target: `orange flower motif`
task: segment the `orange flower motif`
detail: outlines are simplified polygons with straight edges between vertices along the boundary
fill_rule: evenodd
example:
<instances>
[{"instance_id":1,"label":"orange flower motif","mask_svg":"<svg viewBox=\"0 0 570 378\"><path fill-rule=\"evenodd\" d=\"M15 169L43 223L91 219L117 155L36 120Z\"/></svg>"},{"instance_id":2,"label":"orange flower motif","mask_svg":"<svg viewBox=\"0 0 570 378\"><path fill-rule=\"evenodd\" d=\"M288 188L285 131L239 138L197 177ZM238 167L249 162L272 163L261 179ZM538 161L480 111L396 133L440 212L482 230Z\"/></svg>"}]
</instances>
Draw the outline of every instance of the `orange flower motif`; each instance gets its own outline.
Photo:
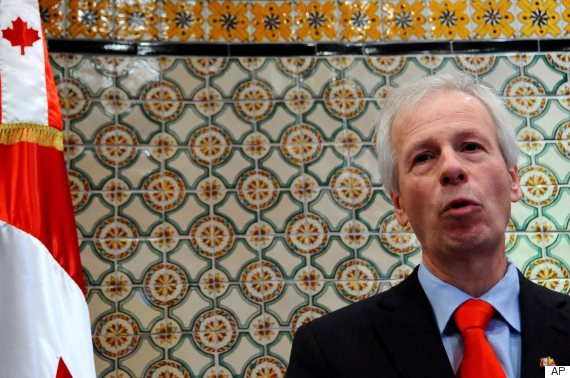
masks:
<instances>
[{"instance_id":1,"label":"orange flower motif","mask_svg":"<svg viewBox=\"0 0 570 378\"><path fill-rule=\"evenodd\" d=\"M483 37L488 33L492 38L497 38L502 34L505 36L510 37L514 35L514 30L510 25L515 18L509 10L511 5L510 0L477 0L473 2L473 7L475 10L473 17L474 22L478 25L475 31L479 37Z\"/></svg>"},{"instance_id":2,"label":"orange flower motif","mask_svg":"<svg viewBox=\"0 0 570 378\"><path fill-rule=\"evenodd\" d=\"M534 0L531 2L528 0L519 0L518 4L522 11L519 13L518 18L523 24L521 31L523 35L528 36L535 34L540 37L544 37L548 34L555 36L559 35L561 31L557 25L560 19L559 13L557 12L558 2L551 0Z\"/></svg>"},{"instance_id":3,"label":"orange flower motif","mask_svg":"<svg viewBox=\"0 0 570 378\"><path fill-rule=\"evenodd\" d=\"M249 36L247 30L248 23L247 12L247 6L243 3L235 3L229 0L221 4L216 1L212 1L209 5L209 8L212 13L208 18L208 22L211 27L211 30L209 35L212 40L218 40L223 37L228 42L238 39L239 41L244 42L248 40Z\"/></svg>"},{"instance_id":4,"label":"orange flower motif","mask_svg":"<svg viewBox=\"0 0 570 378\"><path fill-rule=\"evenodd\" d=\"M166 27L166 34L168 39L173 39L177 37L178 39L183 41L187 40L193 35L198 40L202 39L204 32L202 27L204 22L202 14L203 7L201 2L178 2L174 4L172 0L168 0L164 5L165 14L163 18L163 22Z\"/></svg>"},{"instance_id":5,"label":"orange flower motif","mask_svg":"<svg viewBox=\"0 0 570 378\"><path fill-rule=\"evenodd\" d=\"M56 37L61 35L62 31L61 25L63 20L63 15L60 9L61 0L41 0L39 1L41 20L46 34L52 36Z\"/></svg>"},{"instance_id":6,"label":"orange flower motif","mask_svg":"<svg viewBox=\"0 0 570 378\"><path fill-rule=\"evenodd\" d=\"M303 179L296 182L291 190L295 195L297 197L302 198L306 198L311 199L315 197L317 193L317 189L314 184L314 181Z\"/></svg>"},{"instance_id":7,"label":"orange flower motif","mask_svg":"<svg viewBox=\"0 0 570 378\"><path fill-rule=\"evenodd\" d=\"M224 188L219 180L214 178L215 179L206 179L199 185L198 190L198 195L201 200L206 203L214 202L215 203L219 202L225 194Z\"/></svg>"},{"instance_id":8,"label":"orange flower motif","mask_svg":"<svg viewBox=\"0 0 570 378\"><path fill-rule=\"evenodd\" d=\"M155 245L162 250L163 249L169 249L173 247L176 243L175 234L172 226L161 226L153 231L152 237L156 239L154 242Z\"/></svg>"},{"instance_id":9,"label":"orange flower motif","mask_svg":"<svg viewBox=\"0 0 570 378\"><path fill-rule=\"evenodd\" d=\"M340 9L342 13L341 24L344 28L342 33L343 39L351 41L363 41L367 39L374 40L379 40L381 35L377 28L380 23L380 18L377 14L378 6L376 2L360 2L362 1L350 2L346 1L340 4Z\"/></svg>"},{"instance_id":10,"label":"orange flower motif","mask_svg":"<svg viewBox=\"0 0 570 378\"><path fill-rule=\"evenodd\" d=\"M216 225L210 225L210 227L206 228L201 236L203 243L208 247L213 249L222 244L225 237L224 230Z\"/></svg>"},{"instance_id":11,"label":"orange flower motif","mask_svg":"<svg viewBox=\"0 0 570 378\"><path fill-rule=\"evenodd\" d=\"M305 291L310 292L316 293L322 287L323 283L322 284L323 277L315 270L307 270L300 276L300 280L298 282L299 285L302 286Z\"/></svg>"},{"instance_id":12,"label":"orange flower motif","mask_svg":"<svg viewBox=\"0 0 570 378\"><path fill-rule=\"evenodd\" d=\"M123 296L128 290L126 286L128 283L124 277L118 276L111 276L107 283L107 287L105 288L105 292L112 298L119 298Z\"/></svg>"},{"instance_id":13,"label":"orange flower motif","mask_svg":"<svg viewBox=\"0 0 570 378\"><path fill-rule=\"evenodd\" d=\"M258 319L253 325L254 333L257 338L264 341L269 341L275 337L277 325L270 319L266 318L267 319Z\"/></svg>"},{"instance_id":14,"label":"orange flower motif","mask_svg":"<svg viewBox=\"0 0 570 378\"><path fill-rule=\"evenodd\" d=\"M119 323L116 323L109 326L104 336L107 343L111 346L117 348L121 348L128 340L129 336L129 332L124 325Z\"/></svg>"},{"instance_id":15,"label":"orange flower motif","mask_svg":"<svg viewBox=\"0 0 570 378\"><path fill-rule=\"evenodd\" d=\"M309 4L301 3L297 4L297 12L298 18L295 22L300 26L296 36L301 40L305 40L309 35L314 40L321 40L325 34L328 38L334 38L336 34L335 27L335 23L336 19L334 15L335 6L333 2L329 1L325 2L324 4L317 1L314 1Z\"/></svg>"},{"instance_id":16,"label":"orange flower motif","mask_svg":"<svg viewBox=\"0 0 570 378\"><path fill-rule=\"evenodd\" d=\"M467 5L464 1L458 1L454 3L448 0L444 0L443 2L431 1L430 8L433 12L430 17L430 21L432 24L432 33L438 38L443 36L448 39L454 39L458 35L463 39L468 38L469 32L466 26L469 21L469 17L465 12Z\"/></svg>"},{"instance_id":17,"label":"orange flower motif","mask_svg":"<svg viewBox=\"0 0 570 378\"><path fill-rule=\"evenodd\" d=\"M267 144L267 139L262 136L251 136L244 145L244 149L248 154L258 156L262 156L266 153L269 148Z\"/></svg>"},{"instance_id":18,"label":"orange flower motif","mask_svg":"<svg viewBox=\"0 0 570 378\"><path fill-rule=\"evenodd\" d=\"M228 329L225 322L223 320L215 319L211 319L205 326L205 331L204 338L211 344L219 344L224 341L224 339L228 337L229 330Z\"/></svg>"},{"instance_id":19,"label":"orange flower motif","mask_svg":"<svg viewBox=\"0 0 570 378\"><path fill-rule=\"evenodd\" d=\"M226 277L218 273L213 274L208 272L208 276L204 280L204 285L209 294L212 295L215 293L219 295L225 289L227 285L227 281Z\"/></svg>"},{"instance_id":20,"label":"orange flower motif","mask_svg":"<svg viewBox=\"0 0 570 378\"><path fill-rule=\"evenodd\" d=\"M396 37L407 40L414 36L417 38L421 38L425 35L425 30L422 26L426 21L425 17L421 13L424 8L420 2L416 1L410 5L407 1L403 0L395 4L387 2L383 3L383 8L385 15L384 21L386 26L385 34L387 39L393 39Z\"/></svg>"},{"instance_id":21,"label":"orange flower motif","mask_svg":"<svg viewBox=\"0 0 570 378\"><path fill-rule=\"evenodd\" d=\"M289 40L291 36L292 32L290 27L292 23L291 12L291 7L288 1L279 6L274 2L268 2L263 6L258 3L254 4L252 11L255 17L253 23L256 29L254 32L254 39L259 42L267 39L273 42L278 42L281 36L283 40Z\"/></svg>"},{"instance_id":22,"label":"orange flower motif","mask_svg":"<svg viewBox=\"0 0 570 378\"><path fill-rule=\"evenodd\" d=\"M106 186L104 193L104 198L108 201L112 203L121 203L127 199L128 195L128 187L122 182L111 182Z\"/></svg>"},{"instance_id":23,"label":"orange flower motif","mask_svg":"<svg viewBox=\"0 0 570 378\"><path fill-rule=\"evenodd\" d=\"M164 345L173 344L177 338L177 334L181 330L172 322L168 321L168 322L160 324L159 328L156 329L156 333L155 337L160 343Z\"/></svg>"},{"instance_id":24,"label":"orange flower motif","mask_svg":"<svg viewBox=\"0 0 570 378\"><path fill-rule=\"evenodd\" d=\"M156 285L155 289L158 295L165 297L169 296L173 294L177 287L177 281L175 276L170 273L165 273L159 275L156 280Z\"/></svg>"},{"instance_id":25,"label":"orange flower motif","mask_svg":"<svg viewBox=\"0 0 570 378\"><path fill-rule=\"evenodd\" d=\"M111 7L108 0L100 0L102 1L90 0L81 1L77 0L70 0L68 4L68 19L70 24L67 30L72 38L81 35L89 38L93 38L97 36L104 38L108 36L111 31L111 15L109 11Z\"/></svg>"},{"instance_id":26,"label":"orange flower motif","mask_svg":"<svg viewBox=\"0 0 570 378\"><path fill-rule=\"evenodd\" d=\"M550 222L544 221L537 221L529 227L529 231L530 231L532 235L532 239L534 239L537 244L549 244L555 236L553 232L554 228Z\"/></svg>"},{"instance_id":27,"label":"orange flower motif","mask_svg":"<svg viewBox=\"0 0 570 378\"><path fill-rule=\"evenodd\" d=\"M130 39L141 40L146 34L155 39L158 35L158 30L157 26L158 22L157 9L155 2L137 1L117 5L116 8L117 13L116 20L117 27L116 32L118 39Z\"/></svg>"}]
</instances>

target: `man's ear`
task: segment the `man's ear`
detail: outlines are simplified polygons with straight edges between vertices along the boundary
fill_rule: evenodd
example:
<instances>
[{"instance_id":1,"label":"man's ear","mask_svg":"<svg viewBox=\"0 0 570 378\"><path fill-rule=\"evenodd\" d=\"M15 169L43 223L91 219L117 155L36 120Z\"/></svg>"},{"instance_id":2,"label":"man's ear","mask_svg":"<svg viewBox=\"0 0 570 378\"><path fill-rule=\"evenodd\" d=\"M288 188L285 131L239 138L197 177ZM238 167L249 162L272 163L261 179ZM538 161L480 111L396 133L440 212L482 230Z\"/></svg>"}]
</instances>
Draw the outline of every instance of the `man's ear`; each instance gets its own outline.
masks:
<instances>
[{"instance_id":1,"label":"man's ear","mask_svg":"<svg viewBox=\"0 0 570 378\"><path fill-rule=\"evenodd\" d=\"M408 217L406 212L401 202L401 198L400 195L392 192L390 196L393 202L394 210L396 218L398 222L401 226L404 226L408 224Z\"/></svg>"},{"instance_id":2,"label":"man's ear","mask_svg":"<svg viewBox=\"0 0 570 378\"><path fill-rule=\"evenodd\" d=\"M518 167L516 165L515 167L511 169L510 168L508 172L511 180L511 190L510 188L511 196L511 202L515 202L519 201L522 197L522 192L519 183Z\"/></svg>"}]
</instances>

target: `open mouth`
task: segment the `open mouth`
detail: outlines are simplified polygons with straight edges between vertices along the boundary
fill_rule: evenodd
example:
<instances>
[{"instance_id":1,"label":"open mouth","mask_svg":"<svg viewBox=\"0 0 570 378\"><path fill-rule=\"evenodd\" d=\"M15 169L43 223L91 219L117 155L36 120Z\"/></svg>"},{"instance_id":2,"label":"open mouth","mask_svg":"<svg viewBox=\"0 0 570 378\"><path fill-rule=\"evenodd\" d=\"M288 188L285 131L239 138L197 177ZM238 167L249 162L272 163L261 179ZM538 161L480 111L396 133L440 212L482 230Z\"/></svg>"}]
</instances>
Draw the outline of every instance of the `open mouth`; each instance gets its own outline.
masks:
<instances>
[{"instance_id":1,"label":"open mouth","mask_svg":"<svg viewBox=\"0 0 570 378\"><path fill-rule=\"evenodd\" d=\"M472 205L473 204L467 201L459 201L451 204L451 207L452 209L456 209Z\"/></svg>"},{"instance_id":2,"label":"open mouth","mask_svg":"<svg viewBox=\"0 0 570 378\"><path fill-rule=\"evenodd\" d=\"M447 204L448 205L444 208L444 212L451 210L458 210L470 207L476 205L474 202L466 199L456 199L458 200L454 200Z\"/></svg>"}]
</instances>

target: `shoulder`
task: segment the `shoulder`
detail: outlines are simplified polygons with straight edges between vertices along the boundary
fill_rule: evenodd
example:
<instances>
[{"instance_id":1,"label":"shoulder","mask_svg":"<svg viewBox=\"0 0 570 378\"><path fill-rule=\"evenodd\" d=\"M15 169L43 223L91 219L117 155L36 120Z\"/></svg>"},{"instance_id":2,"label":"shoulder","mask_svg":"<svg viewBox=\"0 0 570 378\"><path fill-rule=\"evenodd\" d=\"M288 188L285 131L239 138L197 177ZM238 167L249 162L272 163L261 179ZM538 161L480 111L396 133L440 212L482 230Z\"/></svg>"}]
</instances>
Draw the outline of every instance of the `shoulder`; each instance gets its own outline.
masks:
<instances>
[{"instance_id":1,"label":"shoulder","mask_svg":"<svg viewBox=\"0 0 570 378\"><path fill-rule=\"evenodd\" d=\"M570 296L550 289L535 283L525 277L520 272L521 295L529 298L529 300L533 300L541 302L545 305L550 305L570 313Z\"/></svg>"},{"instance_id":2,"label":"shoulder","mask_svg":"<svg viewBox=\"0 0 570 378\"><path fill-rule=\"evenodd\" d=\"M312 321L301 328L309 328L312 333L316 335L321 333L326 335L329 330L353 332L358 331L366 332L368 327L372 324L388 316L393 310L402 306L411 301L416 301L418 296L425 296L417 278L417 272L415 271L408 278L401 283L382 293L377 294L369 298L356 303L351 304Z\"/></svg>"},{"instance_id":3,"label":"shoulder","mask_svg":"<svg viewBox=\"0 0 570 378\"><path fill-rule=\"evenodd\" d=\"M519 273L519 278L521 290L521 295L526 295L530 297L535 299L540 298L549 303L558 307L563 307L566 305L570 307L570 296L550 289L541 285L535 283L529 279L524 276L520 271Z\"/></svg>"},{"instance_id":4,"label":"shoulder","mask_svg":"<svg viewBox=\"0 0 570 378\"><path fill-rule=\"evenodd\" d=\"M391 371L392 367L387 359L388 354L383 345L378 338L378 324L383 322L386 317L384 307L380 304L392 289L386 292L347 306L308 323L300 327L294 336L293 345L286 377L304 378L329 377L347 377L361 375L354 369L363 369L369 371ZM395 376L395 374L388 373L384 376ZM375 365L367 370L367 365Z\"/></svg>"}]
</instances>

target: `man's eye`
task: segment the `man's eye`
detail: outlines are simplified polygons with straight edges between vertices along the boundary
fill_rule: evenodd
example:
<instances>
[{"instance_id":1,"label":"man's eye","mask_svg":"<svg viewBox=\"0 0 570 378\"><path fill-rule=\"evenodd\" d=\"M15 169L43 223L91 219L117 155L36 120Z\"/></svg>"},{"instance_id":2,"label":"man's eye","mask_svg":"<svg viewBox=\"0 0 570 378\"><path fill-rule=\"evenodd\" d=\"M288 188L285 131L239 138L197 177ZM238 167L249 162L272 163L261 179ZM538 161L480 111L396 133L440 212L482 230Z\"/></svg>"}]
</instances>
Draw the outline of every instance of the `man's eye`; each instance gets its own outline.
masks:
<instances>
[{"instance_id":1,"label":"man's eye","mask_svg":"<svg viewBox=\"0 0 570 378\"><path fill-rule=\"evenodd\" d=\"M464 150L467 151L476 151L481 149L481 146L479 144L475 143L468 143L464 146Z\"/></svg>"},{"instance_id":2,"label":"man's eye","mask_svg":"<svg viewBox=\"0 0 570 378\"><path fill-rule=\"evenodd\" d=\"M414 161L413 159L414 164L421 163L423 163L431 159L431 155L427 153L421 153L414 157Z\"/></svg>"}]
</instances>

